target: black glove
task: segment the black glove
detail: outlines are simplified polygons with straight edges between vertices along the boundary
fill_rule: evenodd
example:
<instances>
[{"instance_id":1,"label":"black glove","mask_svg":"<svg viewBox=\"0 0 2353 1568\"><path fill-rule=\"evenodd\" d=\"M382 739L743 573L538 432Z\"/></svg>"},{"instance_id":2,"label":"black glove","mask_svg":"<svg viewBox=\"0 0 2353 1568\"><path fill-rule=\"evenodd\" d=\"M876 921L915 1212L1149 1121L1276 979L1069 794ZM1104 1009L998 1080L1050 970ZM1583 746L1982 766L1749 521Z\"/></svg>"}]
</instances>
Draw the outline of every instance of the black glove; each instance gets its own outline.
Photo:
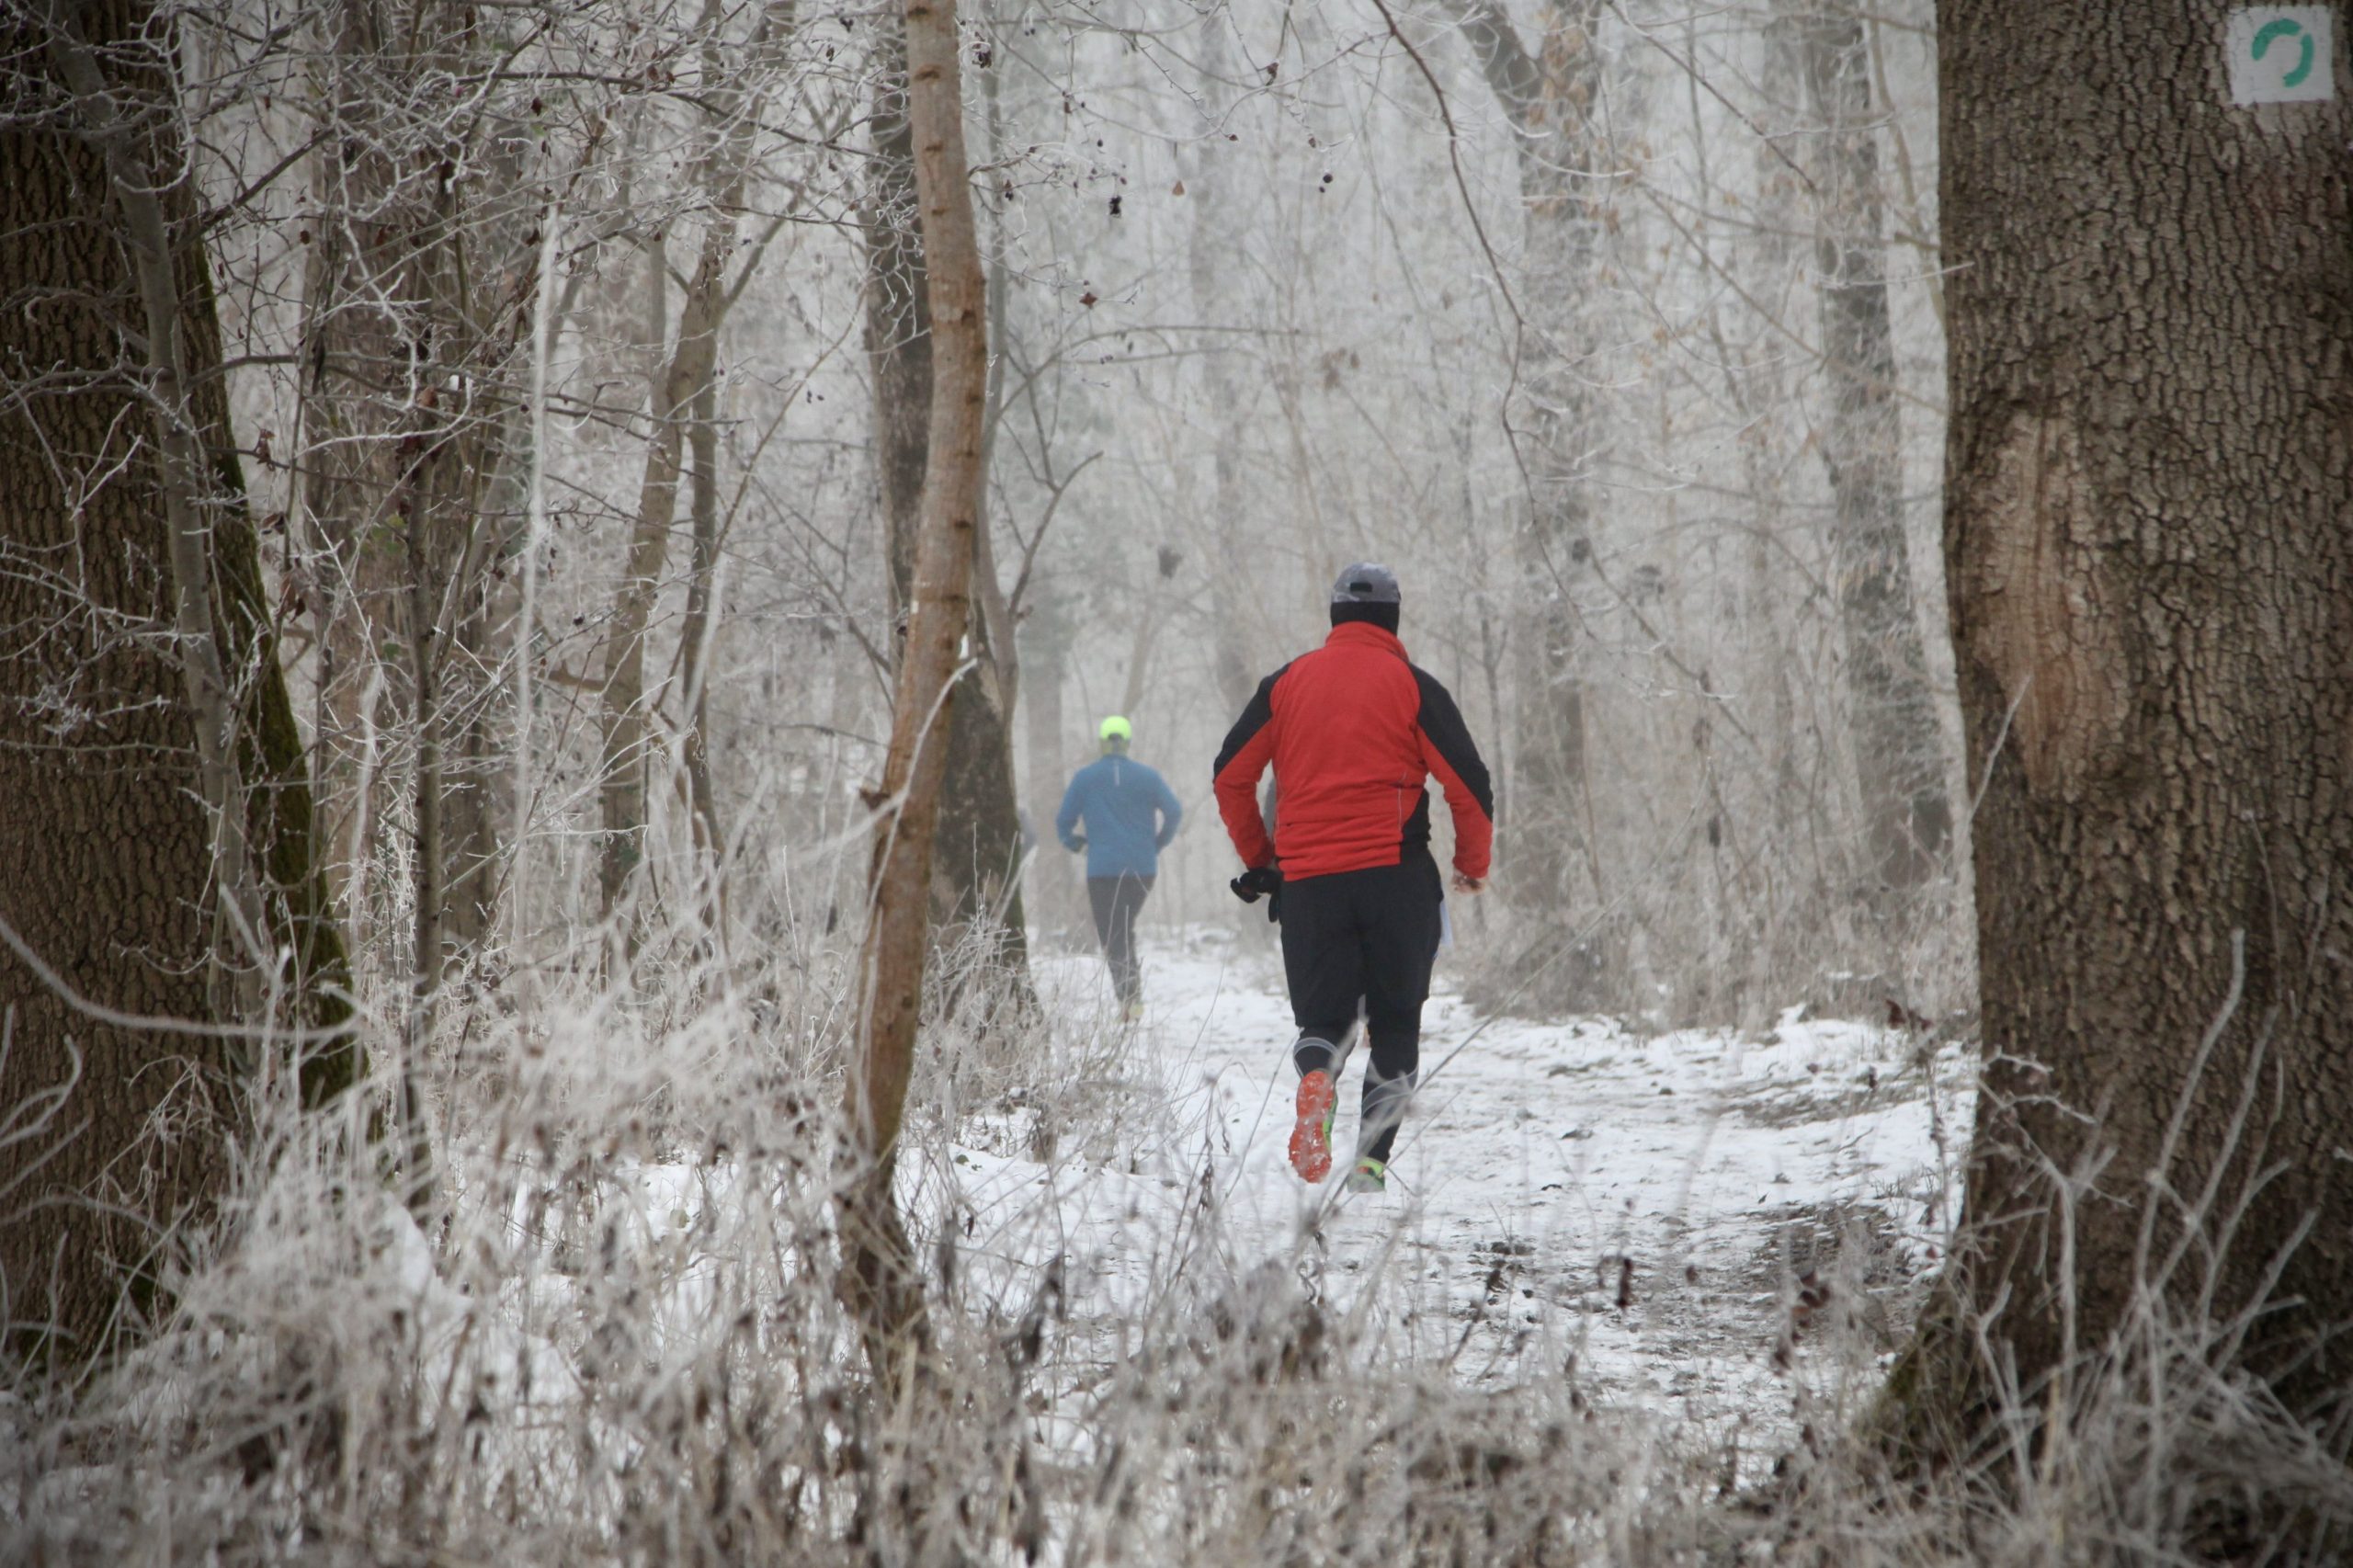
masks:
<instances>
[{"instance_id":1,"label":"black glove","mask_svg":"<svg viewBox=\"0 0 2353 1568\"><path fill-rule=\"evenodd\" d=\"M1087 840L1084 835L1073 835L1065 843L1065 846L1072 852L1082 852L1087 847Z\"/></svg>"},{"instance_id":2,"label":"black glove","mask_svg":"<svg viewBox=\"0 0 2353 1568\"><path fill-rule=\"evenodd\" d=\"M1250 869L1230 881L1229 887L1244 903L1254 903L1263 895L1268 899L1268 917L1271 922L1279 920L1279 906L1283 878L1279 867L1269 865Z\"/></svg>"}]
</instances>

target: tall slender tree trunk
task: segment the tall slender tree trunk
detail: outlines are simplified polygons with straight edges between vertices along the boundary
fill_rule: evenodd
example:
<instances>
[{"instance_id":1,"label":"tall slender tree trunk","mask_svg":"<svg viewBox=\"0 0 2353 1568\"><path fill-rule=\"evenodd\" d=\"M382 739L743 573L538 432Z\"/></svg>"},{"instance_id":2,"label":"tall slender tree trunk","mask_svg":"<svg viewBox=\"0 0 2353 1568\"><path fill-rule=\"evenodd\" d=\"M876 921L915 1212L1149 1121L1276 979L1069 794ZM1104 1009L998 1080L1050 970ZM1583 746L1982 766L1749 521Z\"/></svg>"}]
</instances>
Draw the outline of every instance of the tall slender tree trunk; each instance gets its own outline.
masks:
<instances>
[{"instance_id":1,"label":"tall slender tree trunk","mask_svg":"<svg viewBox=\"0 0 2353 1568\"><path fill-rule=\"evenodd\" d=\"M1250 630L1265 620L1252 585L1237 564L1252 556L1242 460L1242 438L1246 409L1226 353L1215 347L1199 358L1200 371L1215 430L1210 519L1206 528L1211 586L1212 669L1222 713L1236 716L1248 702L1259 677L1258 651L1251 645ZM1202 22L1199 45L1202 131L1189 172L1187 258L1195 320L1208 324L1232 312L1237 281L1229 267L1232 239L1245 210L1218 165L1233 166L1232 146L1211 133L1222 123L1227 92L1229 13L1213 9Z\"/></svg>"},{"instance_id":2,"label":"tall slender tree trunk","mask_svg":"<svg viewBox=\"0 0 2353 1568\"><path fill-rule=\"evenodd\" d=\"M480 381L461 283L470 237L453 219L454 190L427 173L452 151L439 102L420 113L421 83L444 80L455 63L450 17L428 3L392 7L344 0L324 9L314 196L319 221L305 275L298 483L289 572L311 612L317 652L314 687L318 744L313 777L325 820L329 876L363 928L372 918L369 870L388 774L382 736L404 676L413 685L414 661L386 651L409 646L418 564L450 580L473 535L474 518L437 508L418 555L401 506L423 496L456 505L460 489L426 471L454 470L470 476L498 466L503 453L472 421L438 406L437 371L462 365ZM465 602L471 585L452 580L453 600ZM447 639L435 658L447 664Z\"/></svg>"},{"instance_id":3,"label":"tall slender tree trunk","mask_svg":"<svg viewBox=\"0 0 2353 1568\"><path fill-rule=\"evenodd\" d=\"M2034 1413L2070 1392L2070 1353L2112 1346L2153 1306L2184 1323L2217 1315L2207 1355L2264 1375L2293 1411L2341 1422L2353 1371L2335 1339L2353 1291L2353 174L2347 96L2328 102L2234 108L2224 91L2222 0L2166 8L1946 0L1938 6L1943 221L1951 334L1946 552L1972 778L1985 780L1973 833L1986 1073L1968 1178L1960 1290ZM1916 1416L1965 1423L1991 1396L1967 1326L1947 1322L1898 1380ZM2081 1183L2070 1204L2055 1203L2050 1169Z\"/></svg>"},{"instance_id":4,"label":"tall slender tree trunk","mask_svg":"<svg viewBox=\"0 0 2353 1568\"><path fill-rule=\"evenodd\" d=\"M313 625L313 784L322 804L329 873L363 932L392 901L372 893L383 801L417 738L419 678L436 689L442 855L424 874L439 891L441 950L424 967L452 971L485 947L505 867L504 734L513 714L500 677L516 598L501 567L520 544L529 426L506 374L523 354L517 301L503 288L507 258L529 244L529 204L511 199L525 176L510 145L470 145L441 88L484 41L463 10L435 0L333 0L317 10L313 231L305 272L288 581ZM429 670L417 666L416 617L432 617ZM420 573L436 585L420 599Z\"/></svg>"},{"instance_id":5,"label":"tall slender tree trunk","mask_svg":"<svg viewBox=\"0 0 2353 1568\"><path fill-rule=\"evenodd\" d=\"M381 651L393 620L403 551L387 546L381 524L392 485L400 385L405 381L400 322L406 301L398 283L417 227L401 180L403 134L395 124L407 70L380 31L377 7L342 0L319 19L320 92L313 196L322 220L308 252L304 286L299 439L289 572L310 615L314 643L313 720L318 747L311 776L320 806L327 875L364 945L372 920L366 869L375 839L377 706L384 688Z\"/></svg>"},{"instance_id":6,"label":"tall slender tree trunk","mask_svg":"<svg viewBox=\"0 0 2353 1568\"><path fill-rule=\"evenodd\" d=\"M1021 706L1029 765L1026 799L1037 847L1030 876L1029 907L1043 929L1064 926L1079 918L1080 890L1074 864L1053 837L1053 824L1069 774L1064 691L1066 666L1074 632L1059 579L1041 574L1031 578L1029 610L1021 625L1026 675Z\"/></svg>"},{"instance_id":7,"label":"tall slender tree trunk","mask_svg":"<svg viewBox=\"0 0 2353 1568\"><path fill-rule=\"evenodd\" d=\"M922 1001L934 838L950 753L946 718L961 698L953 680L971 620L970 581L981 511L987 366L985 301L962 134L957 31L953 4L906 0L905 21L907 133L913 152L933 330L932 390L908 631L895 684L891 743L881 784L868 927L861 954L860 1054L851 1074L847 1109L861 1168L843 1197L844 1293L858 1318L878 1376L904 1378L926 1335L924 1297L891 1187Z\"/></svg>"},{"instance_id":8,"label":"tall slender tree trunk","mask_svg":"<svg viewBox=\"0 0 2353 1568\"><path fill-rule=\"evenodd\" d=\"M642 857L646 829L649 731L645 678L647 632L668 556L684 445L698 396L711 385L717 364L718 336L732 296L727 278L758 129L756 91L746 91L744 76L759 85L796 21L792 0L769 0L754 26L738 76L712 70L722 82L711 93L712 140L694 165L709 206L695 270L687 282L676 339L651 398L652 428L621 583L617 588L600 684L602 849L598 872L604 918L620 917L623 949L633 949L636 922L622 911L623 899ZM650 307L657 317L666 294L665 266L657 259L652 269ZM719 7L706 6L705 26L718 26ZM658 331L654 351L663 351Z\"/></svg>"},{"instance_id":9,"label":"tall slender tree trunk","mask_svg":"<svg viewBox=\"0 0 2353 1568\"><path fill-rule=\"evenodd\" d=\"M885 557L895 619L909 621L915 599L922 486L927 469L936 354L929 301L926 233L908 220L915 207L915 163L902 61L894 40L881 51L876 86L873 187L869 219L865 340L873 376L877 465L884 511ZM983 934L995 961L1027 993L1026 921L1017 880L1021 852L1011 735L1012 704L995 651L1004 629L993 627L977 591L966 633L967 662L950 720L950 754L933 865L932 919L943 941ZM993 553L976 538L975 561L993 572Z\"/></svg>"},{"instance_id":10,"label":"tall slender tree trunk","mask_svg":"<svg viewBox=\"0 0 2353 1568\"><path fill-rule=\"evenodd\" d=\"M620 920L620 938L624 951L635 950L637 920L621 906L643 856L646 822L649 725L645 692L646 642L652 614L666 563L682 460L684 420L697 381L693 361L716 351L710 324L692 334L683 318L676 350L665 360L648 403L652 426L641 477L637 506L604 646L604 666L598 685L601 733L599 799L603 834L599 858L600 913L606 921ZM666 267L658 250L648 259L647 284L657 317L667 289ZM708 301L718 282L699 271L694 285ZM659 356L664 347L657 335L653 349Z\"/></svg>"},{"instance_id":11,"label":"tall slender tree trunk","mask_svg":"<svg viewBox=\"0 0 2353 1568\"><path fill-rule=\"evenodd\" d=\"M252 948L222 943L221 903L238 898L265 953L291 952L292 1019L331 1028L347 1016L341 948L313 867L301 750L263 607L258 556L228 426L218 328L171 84L148 5L115 0L0 22L0 49L49 76L63 108L55 119L18 119L0 133L0 171L13 208L0 241L0 367L48 369L0 404L0 914L13 940L0 954L0 1100L14 1119L0 1150L0 1325L15 1346L80 1358L134 1331L220 1190L250 1072L278 1066L239 1041L97 1017L91 1006L145 1019L261 1027L251 992L221 983L229 964L251 968ZM347 1037L304 1052L300 1087L315 1104L354 1081L358 1053Z\"/></svg>"},{"instance_id":12,"label":"tall slender tree trunk","mask_svg":"<svg viewBox=\"0 0 2353 1568\"><path fill-rule=\"evenodd\" d=\"M886 579L894 620L912 614L922 484L926 462L933 371L930 301L918 216L913 135L909 115L905 39L886 22L874 66L870 178L864 223L866 267L862 331L873 385L875 470L881 500Z\"/></svg>"},{"instance_id":13,"label":"tall slender tree trunk","mask_svg":"<svg viewBox=\"0 0 2353 1568\"><path fill-rule=\"evenodd\" d=\"M435 1208L435 1177L421 1085L422 1070L432 1050L447 969L443 937L445 847L442 819L445 723L438 678L442 659L438 636L442 585L434 568L438 551L431 536L438 507L413 492L405 506L410 563L409 630L415 762L415 846L413 957L409 1003L404 1024L398 1089L405 1201L421 1224L428 1222ZM428 490L439 474L426 474L411 491Z\"/></svg>"},{"instance_id":14,"label":"tall slender tree trunk","mask_svg":"<svg viewBox=\"0 0 2353 1568\"><path fill-rule=\"evenodd\" d=\"M726 841L709 760L710 663L720 615L719 555L720 536L718 399L715 381L708 377L695 393L688 441L692 460L690 494L691 554L685 616L681 626L681 681L687 704L680 762L686 783L699 865L697 874L705 883L705 923L723 938L726 927L725 873Z\"/></svg>"},{"instance_id":15,"label":"tall slender tree trunk","mask_svg":"<svg viewBox=\"0 0 2353 1568\"><path fill-rule=\"evenodd\" d=\"M1819 309L1824 364L1833 391L1832 415L1819 443L1835 496L1833 540L1854 748L1873 891L1914 887L1935 874L1951 835L1942 741L1911 589L1903 498L1904 468L1882 229L1884 211L1862 21L1849 12L1809 11L1795 22L1804 77L1822 137L1817 144Z\"/></svg>"},{"instance_id":16,"label":"tall slender tree trunk","mask_svg":"<svg viewBox=\"0 0 2353 1568\"><path fill-rule=\"evenodd\" d=\"M443 937L451 954L483 955L493 945L497 910L505 887L506 834L503 829L515 814L511 765L517 698L506 678L506 648L520 626L520 574L513 568L528 539L529 423L526 405L519 402L506 412L494 447L498 455L486 505L471 508L480 518L472 559L460 562L451 602L457 628L445 651L444 667L451 676L441 704L452 718L443 766Z\"/></svg>"},{"instance_id":17,"label":"tall slender tree trunk","mask_svg":"<svg viewBox=\"0 0 2353 1568\"><path fill-rule=\"evenodd\" d=\"M1608 1006L1623 973L1621 931L1607 912L1608 892L1592 832L1585 689L1577 647L1584 633L1574 595L1587 576L1593 550L1589 472L1595 454L1598 410L1584 378L1593 331L1586 317L1610 185L1601 166L1609 149L1598 104L1602 71L1594 36L1601 13L1600 0L1550 0L1539 12L1545 37L1533 52L1523 46L1500 0L1456 0L1459 27L1514 131L1530 258L1520 375L1527 395L1514 415L1527 433L1518 444L1529 490L1514 546L1525 599L1515 638L1521 651L1514 715L1516 747L1504 810L1508 852L1501 888L1540 931L1564 941L1581 926L1590 931L1559 953L1550 939L1531 949L1528 962L1552 965L1545 987L1571 1005Z\"/></svg>"}]
</instances>

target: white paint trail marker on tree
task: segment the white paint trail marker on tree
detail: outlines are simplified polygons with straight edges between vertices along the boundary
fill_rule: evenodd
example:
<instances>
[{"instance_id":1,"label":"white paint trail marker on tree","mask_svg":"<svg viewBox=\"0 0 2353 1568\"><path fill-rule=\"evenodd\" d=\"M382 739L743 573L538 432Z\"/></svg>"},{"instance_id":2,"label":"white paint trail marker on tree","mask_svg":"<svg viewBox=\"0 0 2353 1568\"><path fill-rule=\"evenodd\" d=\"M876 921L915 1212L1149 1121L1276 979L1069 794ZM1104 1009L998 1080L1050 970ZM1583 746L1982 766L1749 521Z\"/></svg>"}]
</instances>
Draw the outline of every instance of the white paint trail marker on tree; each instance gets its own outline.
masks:
<instances>
[{"instance_id":1,"label":"white paint trail marker on tree","mask_svg":"<svg viewBox=\"0 0 2353 1568\"><path fill-rule=\"evenodd\" d=\"M2335 97L2333 7L2323 6L2244 7L2229 12L2223 39L2234 105L2322 101Z\"/></svg>"}]
</instances>

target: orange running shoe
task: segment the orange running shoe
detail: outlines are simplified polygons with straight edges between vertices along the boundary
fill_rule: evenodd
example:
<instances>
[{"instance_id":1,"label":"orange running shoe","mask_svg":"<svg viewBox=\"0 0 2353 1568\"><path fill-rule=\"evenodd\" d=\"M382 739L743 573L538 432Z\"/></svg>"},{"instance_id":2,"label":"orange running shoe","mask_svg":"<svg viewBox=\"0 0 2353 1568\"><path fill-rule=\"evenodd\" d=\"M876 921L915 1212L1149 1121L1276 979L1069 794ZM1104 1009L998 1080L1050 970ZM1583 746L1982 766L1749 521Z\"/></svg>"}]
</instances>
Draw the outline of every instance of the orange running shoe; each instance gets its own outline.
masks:
<instances>
[{"instance_id":1,"label":"orange running shoe","mask_svg":"<svg viewBox=\"0 0 2353 1568\"><path fill-rule=\"evenodd\" d=\"M1337 1091L1330 1073L1318 1069L1305 1074L1301 1080L1295 1099L1296 1121L1289 1143L1289 1157L1293 1167L1305 1181L1318 1184L1329 1174L1332 1165L1330 1136Z\"/></svg>"}]
</instances>

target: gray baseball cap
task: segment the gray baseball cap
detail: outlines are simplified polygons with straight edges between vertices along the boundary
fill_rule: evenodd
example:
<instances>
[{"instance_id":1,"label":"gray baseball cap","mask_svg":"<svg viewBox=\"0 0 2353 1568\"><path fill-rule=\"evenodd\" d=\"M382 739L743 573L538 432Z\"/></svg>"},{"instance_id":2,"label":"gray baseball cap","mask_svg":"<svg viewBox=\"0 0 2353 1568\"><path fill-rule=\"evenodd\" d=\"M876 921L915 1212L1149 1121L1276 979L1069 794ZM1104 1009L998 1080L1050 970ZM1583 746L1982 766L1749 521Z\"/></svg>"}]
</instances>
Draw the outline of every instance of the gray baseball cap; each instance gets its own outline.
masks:
<instances>
[{"instance_id":1,"label":"gray baseball cap","mask_svg":"<svg viewBox=\"0 0 2353 1568\"><path fill-rule=\"evenodd\" d=\"M1371 562L1358 562L1348 566L1340 573L1332 588L1331 602L1335 604L1358 603L1395 605L1401 602L1399 585L1395 574L1384 565Z\"/></svg>"}]
</instances>

